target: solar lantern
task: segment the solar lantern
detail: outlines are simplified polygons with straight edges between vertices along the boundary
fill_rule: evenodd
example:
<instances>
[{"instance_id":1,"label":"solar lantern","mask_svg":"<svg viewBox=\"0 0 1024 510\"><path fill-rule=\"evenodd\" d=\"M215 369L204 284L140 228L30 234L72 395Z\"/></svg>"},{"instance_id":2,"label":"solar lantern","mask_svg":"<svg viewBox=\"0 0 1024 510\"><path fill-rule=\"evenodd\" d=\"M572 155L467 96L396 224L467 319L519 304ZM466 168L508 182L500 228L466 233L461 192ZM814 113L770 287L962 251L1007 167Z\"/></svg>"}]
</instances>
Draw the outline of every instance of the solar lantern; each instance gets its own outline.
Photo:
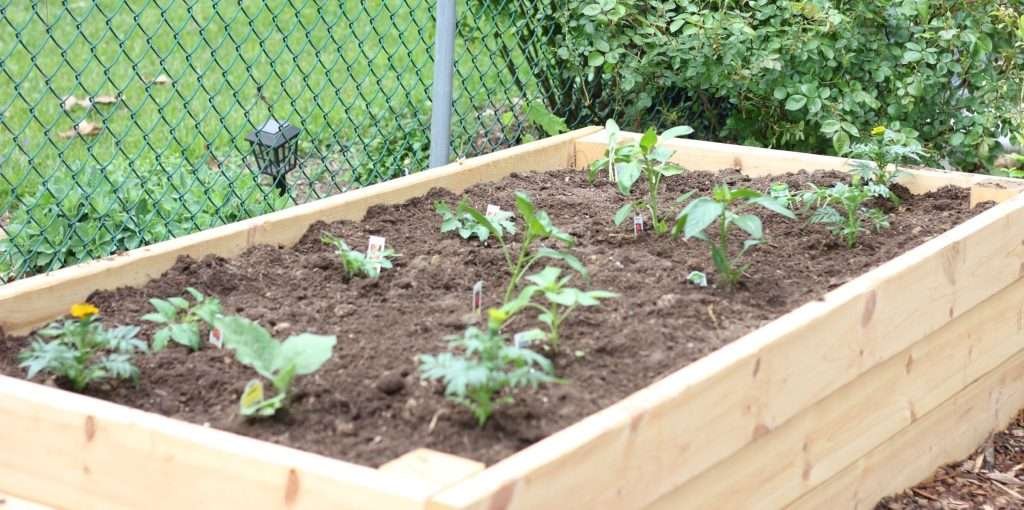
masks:
<instances>
[{"instance_id":1,"label":"solar lantern","mask_svg":"<svg viewBox=\"0 0 1024 510\"><path fill-rule=\"evenodd\" d=\"M298 137L301 129L286 122L281 122L271 118L258 128L246 136L246 140L251 144L260 173L271 176L275 187L281 195L287 195L287 174L296 168L298 159L297 155Z\"/></svg>"}]
</instances>

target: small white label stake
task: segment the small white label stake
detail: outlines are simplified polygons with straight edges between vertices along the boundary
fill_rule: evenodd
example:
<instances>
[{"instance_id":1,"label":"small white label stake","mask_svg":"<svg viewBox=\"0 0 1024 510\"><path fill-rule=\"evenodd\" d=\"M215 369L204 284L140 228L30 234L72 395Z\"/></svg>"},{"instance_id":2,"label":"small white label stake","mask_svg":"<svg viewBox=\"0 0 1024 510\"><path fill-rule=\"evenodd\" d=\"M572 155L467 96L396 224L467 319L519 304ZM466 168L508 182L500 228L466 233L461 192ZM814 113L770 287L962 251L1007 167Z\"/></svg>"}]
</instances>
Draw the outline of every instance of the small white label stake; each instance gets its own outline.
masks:
<instances>
[{"instance_id":1,"label":"small white label stake","mask_svg":"<svg viewBox=\"0 0 1024 510\"><path fill-rule=\"evenodd\" d=\"M501 212L501 210L499 206L491 204L488 204L486 208L485 215L487 218L491 218Z\"/></svg>"},{"instance_id":2,"label":"small white label stake","mask_svg":"<svg viewBox=\"0 0 1024 510\"><path fill-rule=\"evenodd\" d=\"M211 328L209 335L209 342L220 350L223 346L223 336L219 328Z\"/></svg>"},{"instance_id":3,"label":"small white label stake","mask_svg":"<svg viewBox=\"0 0 1024 510\"><path fill-rule=\"evenodd\" d=\"M530 337L529 332L522 332L516 333L513 337L513 341L514 347L518 349L522 349L528 347L530 343Z\"/></svg>"},{"instance_id":4,"label":"small white label stake","mask_svg":"<svg viewBox=\"0 0 1024 510\"><path fill-rule=\"evenodd\" d=\"M645 227L644 226L644 219L642 214L635 215L633 220L634 226L634 237L638 236L640 233L644 232Z\"/></svg>"},{"instance_id":5,"label":"small white label stake","mask_svg":"<svg viewBox=\"0 0 1024 510\"><path fill-rule=\"evenodd\" d=\"M472 309L474 314L480 314L482 310L482 301L483 281L479 281L472 287Z\"/></svg>"},{"instance_id":6,"label":"small white label stake","mask_svg":"<svg viewBox=\"0 0 1024 510\"><path fill-rule=\"evenodd\" d=\"M367 260L372 263L378 272L380 269L380 262L386 244L386 240L384 237L376 236L370 236L368 242L368 247L366 252Z\"/></svg>"}]
</instances>

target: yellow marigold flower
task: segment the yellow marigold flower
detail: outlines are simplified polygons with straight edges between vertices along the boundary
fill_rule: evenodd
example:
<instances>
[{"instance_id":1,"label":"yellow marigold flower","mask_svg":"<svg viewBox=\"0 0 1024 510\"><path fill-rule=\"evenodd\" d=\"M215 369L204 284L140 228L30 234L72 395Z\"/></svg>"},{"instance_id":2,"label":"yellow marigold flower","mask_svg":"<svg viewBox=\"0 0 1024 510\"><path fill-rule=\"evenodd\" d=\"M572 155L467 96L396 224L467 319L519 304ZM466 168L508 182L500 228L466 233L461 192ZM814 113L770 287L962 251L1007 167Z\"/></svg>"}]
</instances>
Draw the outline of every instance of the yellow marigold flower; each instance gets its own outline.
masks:
<instances>
[{"instance_id":1,"label":"yellow marigold flower","mask_svg":"<svg viewBox=\"0 0 1024 510\"><path fill-rule=\"evenodd\" d=\"M488 316L490 321L495 324L500 326L502 324L508 319L508 313L500 309L490 308L488 311Z\"/></svg>"},{"instance_id":2,"label":"yellow marigold flower","mask_svg":"<svg viewBox=\"0 0 1024 510\"><path fill-rule=\"evenodd\" d=\"M871 130L871 135L874 136L880 136L884 134L885 134L886 130L887 130L885 126L880 125L875 127Z\"/></svg>"},{"instance_id":3,"label":"yellow marigold flower","mask_svg":"<svg viewBox=\"0 0 1024 510\"><path fill-rule=\"evenodd\" d=\"M83 319L99 313L99 309L94 305L87 303L79 303L72 305L70 312L71 316L77 319Z\"/></svg>"}]
</instances>

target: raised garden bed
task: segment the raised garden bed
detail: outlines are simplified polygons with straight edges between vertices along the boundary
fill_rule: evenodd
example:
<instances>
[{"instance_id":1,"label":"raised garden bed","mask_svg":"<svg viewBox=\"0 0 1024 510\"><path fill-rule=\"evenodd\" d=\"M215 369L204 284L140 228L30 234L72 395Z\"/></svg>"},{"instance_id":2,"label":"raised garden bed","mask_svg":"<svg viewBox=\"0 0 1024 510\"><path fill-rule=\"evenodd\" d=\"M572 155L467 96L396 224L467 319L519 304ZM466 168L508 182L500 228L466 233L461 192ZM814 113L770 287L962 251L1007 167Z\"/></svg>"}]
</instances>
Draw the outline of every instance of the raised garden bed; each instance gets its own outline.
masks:
<instances>
[{"instance_id":1,"label":"raised garden bed","mask_svg":"<svg viewBox=\"0 0 1024 510\"><path fill-rule=\"evenodd\" d=\"M94 395L213 425L210 429L12 378L0 377L0 407L6 427L0 445L0 491L59 507L182 507L501 508L640 508L783 506L821 507L821 502L850 501L864 507L927 476L936 466L969 452L1024 405L1024 345L1021 272L1024 267L1024 203L1013 181L916 170L901 181L913 193L893 220L893 228L852 252L829 244L825 233L780 219L765 222L771 245L757 250L747 285L735 293L687 287L685 276L692 269L711 270L702 247L615 229L608 220L619 204L610 185L589 187L578 174L524 175L471 190L470 197L509 207L512 190L528 190L557 223L581 240L576 250L593 273L593 285L622 293L621 302L579 315L566 330L571 351L555 359L571 383L525 395L478 432L466 412L446 404L408 370L413 353L443 349L441 337L459 330L471 283L499 272L488 249L441 237L431 199L456 197L439 193L398 207L374 209L362 223L309 226L318 221L360 220L371 205L402 203L438 187L456 191L517 172L583 168L603 153L605 135L591 128L125 254L0 287L0 324L12 342L98 290L147 285L94 295L109 317L123 323L140 314L146 297L166 297L194 284L269 325L339 334L340 353L328 371L354 366L355 378L309 382L289 418L258 426L231 419L245 377L233 372L217 351L202 351L192 360L169 351L144 363L141 389L99 388ZM693 170L737 169L741 172L686 175L668 186L674 192L728 180L764 187L766 179L827 183L837 174L783 175L797 170L845 170L847 160L690 141L672 141L676 161ZM404 256L397 268L372 284L330 285L331 264L318 240L320 229L365 241L366 234L382 234ZM222 363L224 408L153 398L156 381L145 378L172 363ZM373 324L390 326L396 359L392 370L358 356L378 353L345 336L371 336ZM237 260L180 261L162 280L179 255L232 257L258 244L290 246L298 242L296 250L257 246ZM376 470L217 430L221 428L370 465ZM974 218L890 261L884 261L974 214ZM300 298L286 283L292 271L310 289ZM358 398L346 408L331 400L331 387ZM314 420L318 402L338 415L330 424ZM436 254L463 272L433 269ZM968 206L991 200L1007 202L980 212ZM373 419L355 425L353 407ZM416 449L419 445L458 453L461 457ZM360 298L373 305L353 313ZM789 256L803 247L814 256ZM407 308L411 321L392 313ZM609 322L623 326L607 335Z\"/></svg>"}]
</instances>

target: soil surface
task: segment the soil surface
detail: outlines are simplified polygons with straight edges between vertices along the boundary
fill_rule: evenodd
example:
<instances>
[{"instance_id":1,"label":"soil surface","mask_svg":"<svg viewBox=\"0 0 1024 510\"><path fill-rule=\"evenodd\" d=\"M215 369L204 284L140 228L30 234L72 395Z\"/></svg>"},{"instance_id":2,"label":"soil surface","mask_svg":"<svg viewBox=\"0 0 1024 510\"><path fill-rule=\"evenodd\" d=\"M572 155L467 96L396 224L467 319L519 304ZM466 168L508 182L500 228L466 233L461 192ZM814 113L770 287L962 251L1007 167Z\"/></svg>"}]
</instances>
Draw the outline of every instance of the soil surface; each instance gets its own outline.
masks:
<instances>
[{"instance_id":1,"label":"soil surface","mask_svg":"<svg viewBox=\"0 0 1024 510\"><path fill-rule=\"evenodd\" d=\"M526 191L557 225L577 238L574 253L590 268L590 287L577 277L576 286L615 291L622 296L599 308L580 310L563 325L562 351L553 357L558 375L567 382L518 393L514 404L500 409L482 430L467 410L445 400L439 385L419 380L416 354L444 351L445 337L462 332L471 306L471 289L476 281L485 281L484 306L497 306L508 277L499 248L439 233L440 219L432 206L437 199L456 204L457 196L440 189L401 205L372 207L364 221L313 225L296 247L256 246L237 258L180 259L170 271L142 287L96 292L89 300L101 308L106 324L140 324L147 339L154 329L138 318L152 310L148 298L182 295L189 285L221 299L226 313L241 314L273 330L278 338L305 331L338 336L334 357L316 374L297 378L289 411L272 419L245 422L237 417L237 399L255 372L235 362L230 351L208 347L194 354L175 344L157 355L137 357L142 376L137 385L115 381L92 385L86 393L141 409L375 467L420 446L493 463L617 401L639 389L977 214L983 207L968 210L969 191L950 187L922 196L909 196L893 212L891 230L866 235L856 249L847 249L823 227L764 213L767 242L751 251L747 276L736 291L696 287L685 279L692 270L704 271L716 283L706 245L644 233L635 239L631 226L615 227L610 220L624 202L611 183L587 184L584 172L564 171L543 174L520 174L469 189L468 197L481 211L489 203L514 211L513 191ZM343 281L339 261L319 237L329 231L362 250L371 234L383 236L402 257L377 280ZM671 199L690 189L706 192L719 181L766 190L770 183L725 170L720 173L692 173L668 179L664 207L677 210ZM0 373L24 377L15 357L29 340L23 337L3 338L0 334ZM799 174L780 177L795 191L810 182L826 186L843 178L840 174ZM508 331L520 331L538 324L528 315L509 325Z\"/></svg>"},{"instance_id":2,"label":"soil surface","mask_svg":"<svg viewBox=\"0 0 1024 510\"><path fill-rule=\"evenodd\" d=\"M971 510L975 509L996 510L1024 510L1024 412L1005 430L995 434L972 455L960 462L950 464L939 469L932 477L918 485L899 494L884 499L876 506L876 510Z\"/></svg>"}]
</instances>

